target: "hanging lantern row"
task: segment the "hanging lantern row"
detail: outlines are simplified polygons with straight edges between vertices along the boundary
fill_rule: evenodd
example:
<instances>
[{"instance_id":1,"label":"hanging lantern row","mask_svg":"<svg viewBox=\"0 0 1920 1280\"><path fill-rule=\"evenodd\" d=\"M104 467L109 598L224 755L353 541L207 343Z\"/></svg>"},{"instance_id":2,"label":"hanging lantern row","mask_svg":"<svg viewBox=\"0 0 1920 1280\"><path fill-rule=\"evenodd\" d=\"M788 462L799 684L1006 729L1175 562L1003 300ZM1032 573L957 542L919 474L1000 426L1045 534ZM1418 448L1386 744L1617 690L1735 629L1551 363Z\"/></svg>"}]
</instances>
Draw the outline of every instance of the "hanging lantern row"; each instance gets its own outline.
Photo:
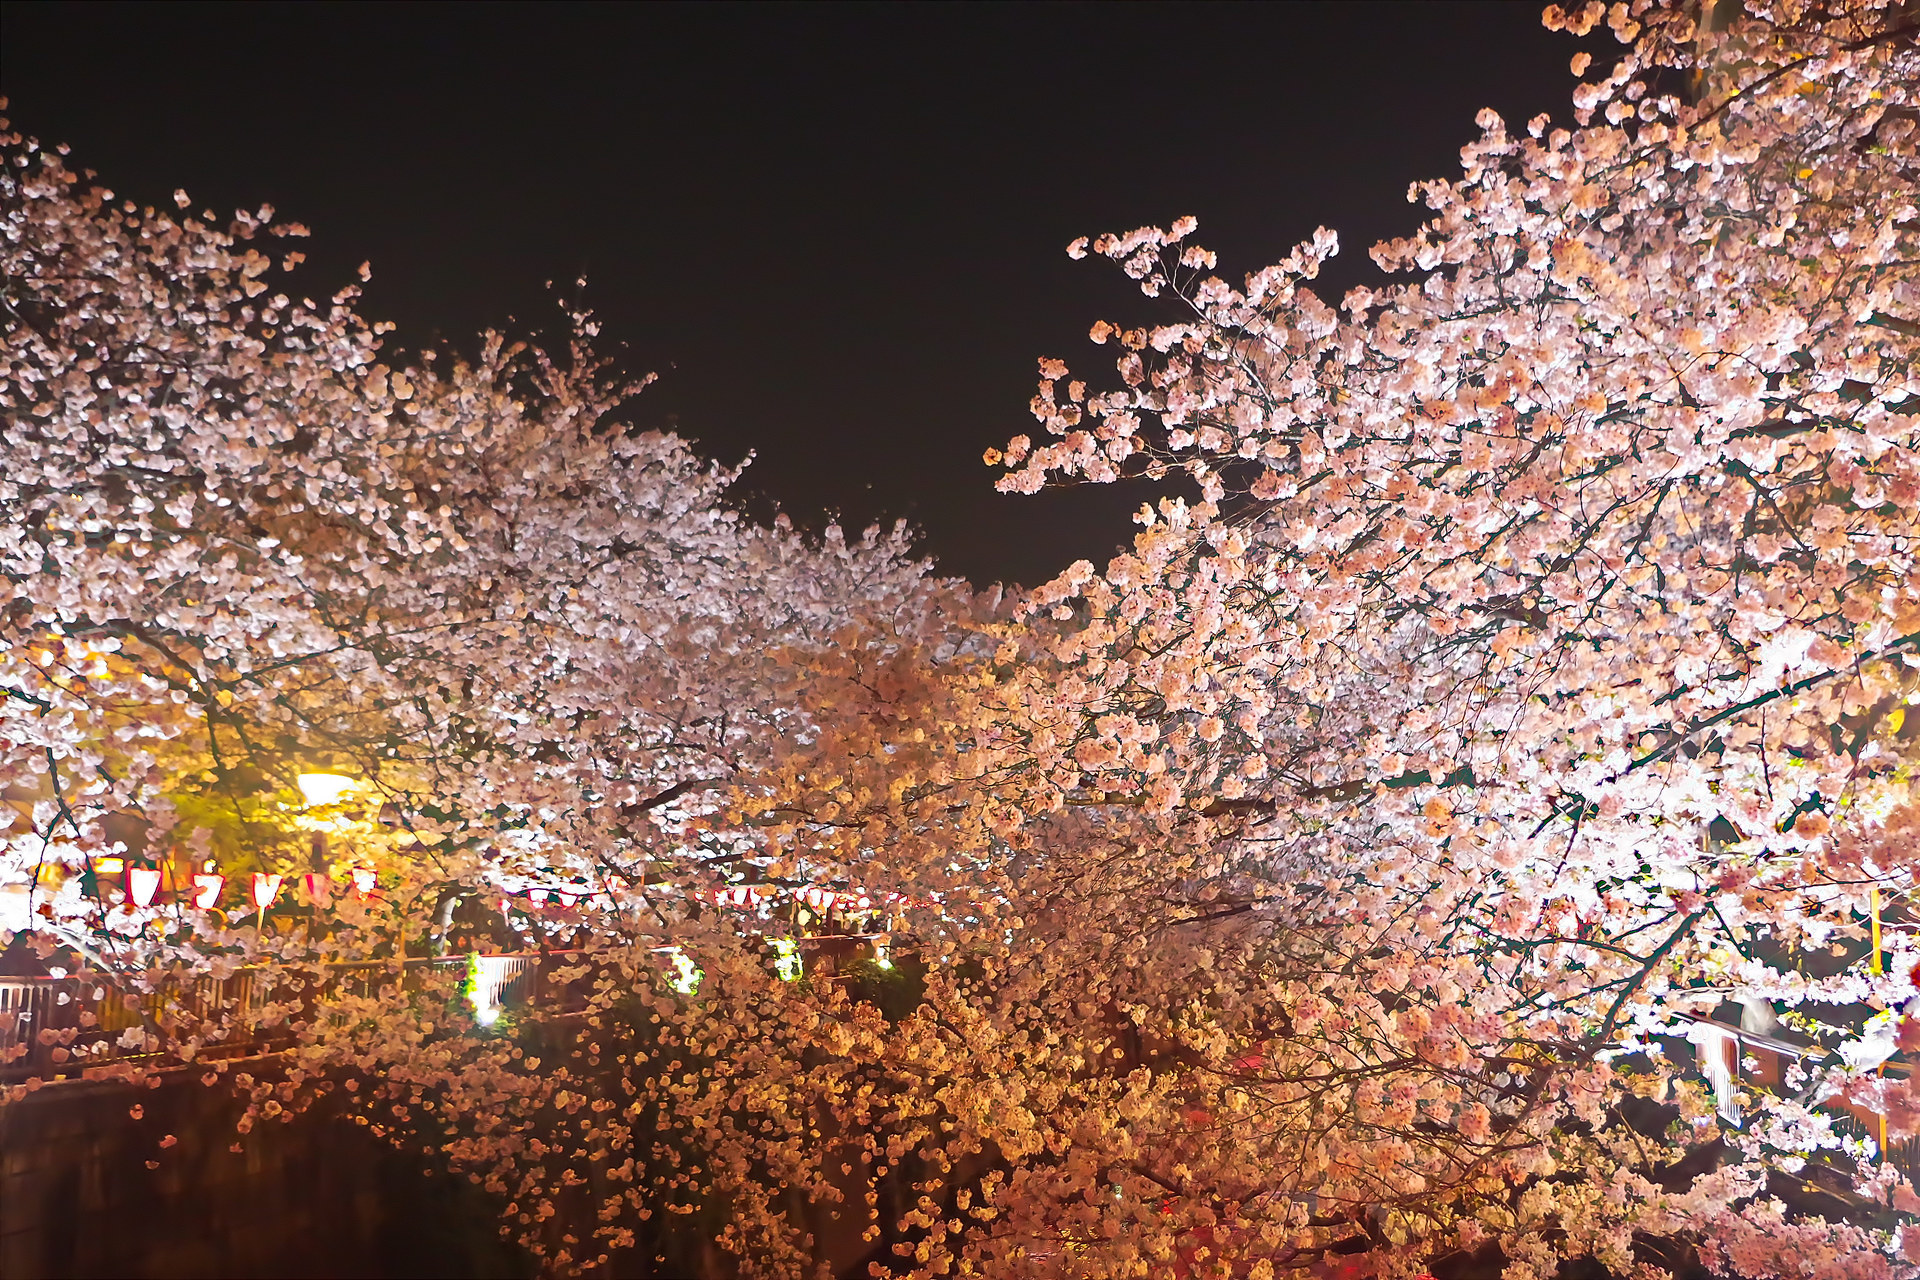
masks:
<instances>
[{"instance_id":1,"label":"hanging lantern row","mask_svg":"<svg viewBox=\"0 0 1920 1280\"><path fill-rule=\"evenodd\" d=\"M756 905L760 898L772 896L775 891L773 886L761 884L747 884L723 887L715 891L714 898L716 905L723 907L743 907Z\"/></svg>"},{"instance_id":2,"label":"hanging lantern row","mask_svg":"<svg viewBox=\"0 0 1920 1280\"><path fill-rule=\"evenodd\" d=\"M898 893L871 894L863 890L839 890L817 885L802 888L795 895L801 904L821 914L831 911L871 910L879 906L892 907L911 902L906 896ZM774 896L782 890L777 886L762 883L726 886L713 892L716 905L724 907L744 907L756 905L760 899Z\"/></svg>"},{"instance_id":3,"label":"hanging lantern row","mask_svg":"<svg viewBox=\"0 0 1920 1280\"><path fill-rule=\"evenodd\" d=\"M857 890L839 891L819 886L810 886L800 892L799 897L803 904L816 911L824 913L835 910L870 910L875 904L873 897L866 892ZM892 905L904 901L903 895L891 893L884 896L885 904Z\"/></svg>"},{"instance_id":4,"label":"hanging lantern row","mask_svg":"<svg viewBox=\"0 0 1920 1280\"><path fill-rule=\"evenodd\" d=\"M160 868L127 865L124 858L104 857L95 860L95 872L101 876L124 875L128 902L135 907L149 909L159 897L164 874ZM210 871L191 874L191 891L183 895L195 908L210 909L217 906L227 881L227 876ZM276 901L288 877L273 873L253 873L248 883L249 899L254 907L264 911ZM332 905L334 888L332 876L316 873L308 873L298 877L309 903L322 908ZM363 898L371 896L377 887L377 872L371 867L353 867L350 872L354 895Z\"/></svg>"},{"instance_id":5,"label":"hanging lantern row","mask_svg":"<svg viewBox=\"0 0 1920 1280\"><path fill-rule=\"evenodd\" d=\"M563 907L571 908L578 901L595 896L595 891L577 887L567 890L532 888L516 890L503 890L499 906L503 914L511 910L513 898L524 898L529 905L544 906L551 901Z\"/></svg>"},{"instance_id":6,"label":"hanging lantern row","mask_svg":"<svg viewBox=\"0 0 1920 1280\"><path fill-rule=\"evenodd\" d=\"M820 886L807 886L795 895L802 904L820 913L835 910L870 910L880 906L891 907L915 901L899 893L873 894L860 890L837 890ZM535 887L501 891L500 910L504 915L512 909L514 899L523 899L532 906L545 906L552 903L568 909L583 900L597 898L609 892L576 885L566 889ZM713 902L720 907L744 908L757 906L761 901L783 892L779 886L766 883L726 885L711 892Z\"/></svg>"}]
</instances>

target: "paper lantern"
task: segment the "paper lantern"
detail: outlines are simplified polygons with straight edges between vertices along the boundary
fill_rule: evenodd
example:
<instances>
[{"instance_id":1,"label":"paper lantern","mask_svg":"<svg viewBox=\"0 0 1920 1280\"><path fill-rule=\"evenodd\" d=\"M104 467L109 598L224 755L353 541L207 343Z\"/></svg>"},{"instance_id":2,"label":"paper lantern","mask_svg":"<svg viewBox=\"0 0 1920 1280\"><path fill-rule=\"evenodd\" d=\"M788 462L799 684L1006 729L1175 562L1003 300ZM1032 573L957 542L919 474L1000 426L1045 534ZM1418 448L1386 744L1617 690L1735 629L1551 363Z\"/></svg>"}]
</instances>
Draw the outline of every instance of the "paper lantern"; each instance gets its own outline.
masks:
<instances>
[{"instance_id":1,"label":"paper lantern","mask_svg":"<svg viewBox=\"0 0 1920 1280\"><path fill-rule=\"evenodd\" d=\"M193 902L196 907L204 909L211 908L217 903L224 884L224 876L211 873L197 873L191 878L194 886Z\"/></svg>"},{"instance_id":2,"label":"paper lantern","mask_svg":"<svg viewBox=\"0 0 1920 1280\"><path fill-rule=\"evenodd\" d=\"M95 859L95 870L98 875L118 875L125 869L125 862L123 858L110 856L106 856Z\"/></svg>"},{"instance_id":3,"label":"paper lantern","mask_svg":"<svg viewBox=\"0 0 1920 1280\"><path fill-rule=\"evenodd\" d=\"M548 898L548 894L546 890L542 889L535 889L528 892L528 897L533 903L540 904L545 904Z\"/></svg>"},{"instance_id":4,"label":"paper lantern","mask_svg":"<svg viewBox=\"0 0 1920 1280\"><path fill-rule=\"evenodd\" d=\"M557 896L562 906L570 909L574 904L576 900L576 895L572 893L563 891L558 891Z\"/></svg>"},{"instance_id":5,"label":"paper lantern","mask_svg":"<svg viewBox=\"0 0 1920 1280\"><path fill-rule=\"evenodd\" d=\"M364 897L372 894L376 886L377 878L374 869L367 867L354 867L351 873L355 889L360 896Z\"/></svg>"},{"instance_id":6,"label":"paper lantern","mask_svg":"<svg viewBox=\"0 0 1920 1280\"><path fill-rule=\"evenodd\" d=\"M252 878L251 894L254 904L263 911L272 903L277 896L284 878L281 874L255 873Z\"/></svg>"},{"instance_id":7,"label":"paper lantern","mask_svg":"<svg viewBox=\"0 0 1920 1280\"><path fill-rule=\"evenodd\" d=\"M127 876L129 896L134 905L145 908L151 905L157 893L161 880L161 872L154 868L133 867L127 871Z\"/></svg>"},{"instance_id":8,"label":"paper lantern","mask_svg":"<svg viewBox=\"0 0 1920 1280\"><path fill-rule=\"evenodd\" d=\"M332 887L330 877L324 874L308 873L303 878L308 899L311 904L317 907L325 907L331 904Z\"/></svg>"}]
</instances>

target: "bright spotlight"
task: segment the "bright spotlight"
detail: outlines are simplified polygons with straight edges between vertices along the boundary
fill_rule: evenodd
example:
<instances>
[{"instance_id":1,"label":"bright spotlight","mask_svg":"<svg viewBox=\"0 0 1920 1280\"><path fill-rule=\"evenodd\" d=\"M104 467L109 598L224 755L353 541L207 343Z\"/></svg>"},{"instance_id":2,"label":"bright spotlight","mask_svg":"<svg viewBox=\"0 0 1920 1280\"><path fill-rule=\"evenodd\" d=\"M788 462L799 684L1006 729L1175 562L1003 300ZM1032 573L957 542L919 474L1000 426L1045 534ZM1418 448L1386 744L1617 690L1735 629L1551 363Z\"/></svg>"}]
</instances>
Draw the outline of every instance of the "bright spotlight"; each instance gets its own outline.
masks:
<instances>
[{"instance_id":1,"label":"bright spotlight","mask_svg":"<svg viewBox=\"0 0 1920 1280\"><path fill-rule=\"evenodd\" d=\"M327 773L302 773L297 776L296 782L306 805L310 807L338 804L358 787L356 780L342 775Z\"/></svg>"}]
</instances>

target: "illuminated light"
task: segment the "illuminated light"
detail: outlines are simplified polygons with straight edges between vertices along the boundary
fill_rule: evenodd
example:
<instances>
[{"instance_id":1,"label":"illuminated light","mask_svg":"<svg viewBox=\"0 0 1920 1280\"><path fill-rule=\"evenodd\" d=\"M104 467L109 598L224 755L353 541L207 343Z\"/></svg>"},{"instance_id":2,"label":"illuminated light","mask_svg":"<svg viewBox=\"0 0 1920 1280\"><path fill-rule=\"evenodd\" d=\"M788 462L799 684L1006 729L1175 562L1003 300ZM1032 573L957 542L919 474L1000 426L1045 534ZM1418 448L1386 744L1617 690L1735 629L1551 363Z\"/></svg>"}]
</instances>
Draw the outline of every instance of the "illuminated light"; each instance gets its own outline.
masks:
<instances>
[{"instance_id":1,"label":"illuminated light","mask_svg":"<svg viewBox=\"0 0 1920 1280\"><path fill-rule=\"evenodd\" d=\"M316 907L325 907L331 905L332 893L332 884L329 876L317 873L309 873L303 876L303 882L309 902Z\"/></svg>"},{"instance_id":2,"label":"illuminated light","mask_svg":"<svg viewBox=\"0 0 1920 1280\"><path fill-rule=\"evenodd\" d=\"M275 900L285 877L279 874L255 873L252 877L251 894L254 904L263 911Z\"/></svg>"},{"instance_id":3,"label":"illuminated light","mask_svg":"<svg viewBox=\"0 0 1920 1280\"><path fill-rule=\"evenodd\" d=\"M377 878L374 869L367 867L354 867L351 873L355 889L358 894L364 897L372 894L376 886Z\"/></svg>"},{"instance_id":4,"label":"illuminated light","mask_svg":"<svg viewBox=\"0 0 1920 1280\"><path fill-rule=\"evenodd\" d=\"M571 908L577 899L575 894L563 891L559 891L556 896L563 907Z\"/></svg>"},{"instance_id":5,"label":"illuminated light","mask_svg":"<svg viewBox=\"0 0 1920 1280\"><path fill-rule=\"evenodd\" d=\"M125 862L123 858L110 856L97 858L95 862L96 873L100 875L119 875L125 870Z\"/></svg>"},{"instance_id":6,"label":"illuminated light","mask_svg":"<svg viewBox=\"0 0 1920 1280\"><path fill-rule=\"evenodd\" d=\"M127 871L129 896L135 905L143 908L151 905L157 893L161 880L161 873L158 869L135 867Z\"/></svg>"},{"instance_id":7,"label":"illuminated light","mask_svg":"<svg viewBox=\"0 0 1920 1280\"><path fill-rule=\"evenodd\" d=\"M218 900L226 877L212 873L196 873L192 878L194 887L193 902L196 907L203 909L212 908Z\"/></svg>"},{"instance_id":8,"label":"illuminated light","mask_svg":"<svg viewBox=\"0 0 1920 1280\"><path fill-rule=\"evenodd\" d=\"M797 944L792 938L776 938L769 940L775 955L774 967L777 976L784 981L797 981L804 975L804 965L799 953Z\"/></svg>"},{"instance_id":9,"label":"illuminated light","mask_svg":"<svg viewBox=\"0 0 1920 1280\"><path fill-rule=\"evenodd\" d=\"M874 962L877 968L884 970L890 970L894 967L890 957L890 942L883 940L879 940L874 943Z\"/></svg>"},{"instance_id":10,"label":"illuminated light","mask_svg":"<svg viewBox=\"0 0 1920 1280\"><path fill-rule=\"evenodd\" d=\"M467 999L473 1007L475 1022L481 1026L491 1026L499 1020L503 1006L502 992L512 976L510 958L497 956L482 956L475 953L467 957Z\"/></svg>"},{"instance_id":11,"label":"illuminated light","mask_svg":"<svg viewBox=\"0 0 1920 1280\"><path fill-rule=\"evenodd\" d=\"M312 807L338 804L359 787L357 781L346 776L329 773L302 773L296 776L296 784L307 806Z\"/></svg>"},{"instance_id":12,"label":"illuminated light","mask_svg":"<svg viewBox=\"0 0 1920 1280\"><path fill-rule=\"evenodd\" d=\"M531 901L538 904L545 904L548 898L548 894L546 890L542 889L529 890L528 896Z\"/></svg>"},{"instance_id":13,"label":"illuminated light","mask_svg":"<svg viewBox=\"0 0 1920 1280\"><path fill-rule=\"evenodd\" d=\"M704 973L683 951L676 947L670 950L671 962L674 967L674 975L669 978L669 986L677 993L690 996L696 994Z\"/></svg>"}]
</instances>

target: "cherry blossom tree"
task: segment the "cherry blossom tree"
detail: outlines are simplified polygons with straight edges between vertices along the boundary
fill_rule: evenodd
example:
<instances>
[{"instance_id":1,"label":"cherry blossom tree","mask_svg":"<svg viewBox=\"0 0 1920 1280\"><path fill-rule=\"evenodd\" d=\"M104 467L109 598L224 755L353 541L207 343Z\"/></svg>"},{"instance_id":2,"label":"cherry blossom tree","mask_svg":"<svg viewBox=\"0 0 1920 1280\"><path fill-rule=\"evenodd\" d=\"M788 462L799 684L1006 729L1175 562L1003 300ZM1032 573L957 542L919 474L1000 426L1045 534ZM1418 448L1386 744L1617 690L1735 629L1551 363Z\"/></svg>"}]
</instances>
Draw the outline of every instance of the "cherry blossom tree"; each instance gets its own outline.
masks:
<instances>
[{"instance_id":1,"label":"cherry blossom tree","mask_svg":"<svg viewBox=\"0 0 1920 1280\"><path fill-rule=\"evenodd\" d=\"M726 502L735 471L706 464L674 437L634 431L618 415L639 386L616 378L592 355L586 315L558 355L488 334L473 355L383 353L381 327L358 318L351 287L317 303L292 285L303 229L261 210L226 223L125 202L2 124L0 202L7 305L0 657L0 878L13 911L6 938L154 996L148 1020L124 1038L165 1066L211 1056L234 1035L275 1027L292 1049L279 1081L241 1080L255 1103L242 1128L329 1092L370 1098L355 1070L385 1070L381 1125L401 1138L427 1078L463 1053L500 1057L501 1088L529 1088L563 1109L566 1095L516 1039L463 1023L400 981L402 960L431 953L459 898L519 904L510 914L545 944L566 937L651 992L678 972L661 948L697 951L717 977L728 947L760 970L766 955L714 901L725 884L770 877L798 890L809 869L762 853L765 814L740 809L741 797L770 793L785 760L829 756L837 719L887 706L966 635L970 593L928 578L901 529L851 540L746 522ZM206 1009L192 999L200 978L265 967L266 1007ZM166 888L151 905L131 900L107 859L157 873ZM300 791L311 774L339 785L317 800ZM480 1142L462 1167L509 1159ZM248 898L253 876L268 876L266 909Z\"/></svg>"},{"instance_id":2,"label":"cherry blossom tree","mask_svg":"<svg viewBox=\"0 0 1920 1280\"><path fill-rule=\"evenodd\" d=\"M1119 387L1097 391L1049 359L1033 409L1054 442L1011 441L1006 489L1137 476L1173 486L1105 572L1083 563L1031 597L1021 624L984 620L925 677L905 678L734 802L770 849L902 894L919 952L906 1007L777 979L741 961L694 999L623 1009L620 980L601 988L600 1025L660 1037L648 1066L591 1043L573 1055L557 1105L605 1241L629 1243L654 1194L715 1229L749 1274L839 1269L834 1214L878 1246L862 1263L918 1275L1552 1274L1569 1259L1624 1273L1909 1275L1913 1188L1836 1103L1849 1095L1907 1129L1905 1086L1878 1078L1913 990L1909 897L1915 625L1913 22L1897 7L1763 8L1707 31L1688 5L1646 5L1547 16L1580 32L1607 18L1626 52L1576 97L1576 130L1484 118L1461 180L1422 187L1433 220L1376 256L1409 281L1324 305L1308 286L1336 245L1329 233L1234 288L1183 223L1075 245L1113 259L1177 314L1160 325L1094 327L1118 352ZM1714 1072L1724 1022L1742 1014L1805 1052L1773 1082ZM525 1155L475 1149L532 1220L581 1220L540 1193L559 1146ZM644 1158L590 1114L600 1105L682 1135Z\"/></svg>"},{"instance_id":3,"label":"cherry blossom tree","mask_svg":"<svg viewBox=\"0 0 1920 1280\"><path fill-rule=\"evenodd\" d=\"M1912 986L1912 734L1920 613L1913 512L1918 486L1915 106L1920 27L1901 5L1755 5L1711 31L1688 4L1548 9L1548 25L1586 32L1604 17L1627 50L1576 95L1577 129L1483 117L1458 181L1418 186L1433 216L1417 235L1374 250L1401 282L1325 304L1307 287L1337 244L1324 230L1283 263L1229 284L1185 221L1073 245L1111 259L1176 313L1157 326L1095 325L1093 341L1117 347L1118 386L1102 392L1048 359L1033 409L1051 442L1011 441L1003 490L1135 476L1185 484L1138 514L1145 531L1102 571L1083 563L1035 596L1063 622L1056 676L1033 680L1029 739L1054 798L1088 815L1034 839L1092 937L1032 963L1176 1045L1191 1126L1129 1113L1134 1085L1072 1117L1076 1158L1032 1169L994 1230L996 1267L1016 1270L1064 1220L1135 1247L1155 1196L1200 1232L1222 1274L1268 1274L1347 1251L1390 1274L1502 1259L1508 1276L1551 1274L1559 1258L1592 1257L1618 1273L1699 1258L1730 1275L1890 1275L1912 1260L1914 1192L1821 1102L1847 1090L1869 1099ZM1811 1046L1779 1087L1703 1092L1686 1039L1734 1001ZM1067 1269L1127 1275L1126 1251ZM1089 1182L1112 1186L1113 1203L1076 1204Z\"/></svg>"},{"instance_id":4,"label":"cherry blossom tree","mask_svg":"<svg viewBox=\"0 0 1920 1280\"><path fill-rule=\"evenodd\" d=\"M1092 330L1118 357L1105 389L1049 358L1032 411L1047 433L989 453L1009 490L1134 478L1162 484L1127 552L1073 568L1011 609L930 577L899 535L811 540L728 511L729 472L620 422L627 385L593 357L588 316L560 354L491 337L472 355L399 357L342 293L320 306L288 289L296 227L129 207L10 134L3 187L8 317L1 758L12 819L0 857L46 930L151 986L242 961L278 966L290 1064L282 1080L249 1080L252 1125L323 1096L382 1133L432 1148L504 1201L504 1228L558 1274L1546 1277L1570 1259L1617 1274L1912 1275L1914 1188L1839 1102L1883 1113L1896 1141L1920 1123L1897 1052L1913 1043L1914 673L1920 659L1916 27L1910 7L1865 0L1699 7L1648 1L1546 14L1550 27L1611 27L1623 49L1578 90L1573 128L1483 118L1459 179L1419 186L1432 218L1374 255L1396 281L1326 305L1310 287L1337 243L1330 232L1232 285L1186 221L1075 244L1118 263L1166 315ZM326 981L325 962L387 965L428 949L450 901L550 898L513 916L574 945L542 981L569 995L481 1026L444 991ZM118 842L128 855L281 872L375 865L381 892L302 917L126 908L77 871ZM860 893L886 915L891 949L834 978L791 964L806 893ZM1776 1080L1715 1069L1729 1017L1803 1051ZM224 1027L182 1014L145 1032L177 1061L211 1049ZM338 804L301 807L293 777L316 768L357 780Z\"/></svg>"}]
</instances>

